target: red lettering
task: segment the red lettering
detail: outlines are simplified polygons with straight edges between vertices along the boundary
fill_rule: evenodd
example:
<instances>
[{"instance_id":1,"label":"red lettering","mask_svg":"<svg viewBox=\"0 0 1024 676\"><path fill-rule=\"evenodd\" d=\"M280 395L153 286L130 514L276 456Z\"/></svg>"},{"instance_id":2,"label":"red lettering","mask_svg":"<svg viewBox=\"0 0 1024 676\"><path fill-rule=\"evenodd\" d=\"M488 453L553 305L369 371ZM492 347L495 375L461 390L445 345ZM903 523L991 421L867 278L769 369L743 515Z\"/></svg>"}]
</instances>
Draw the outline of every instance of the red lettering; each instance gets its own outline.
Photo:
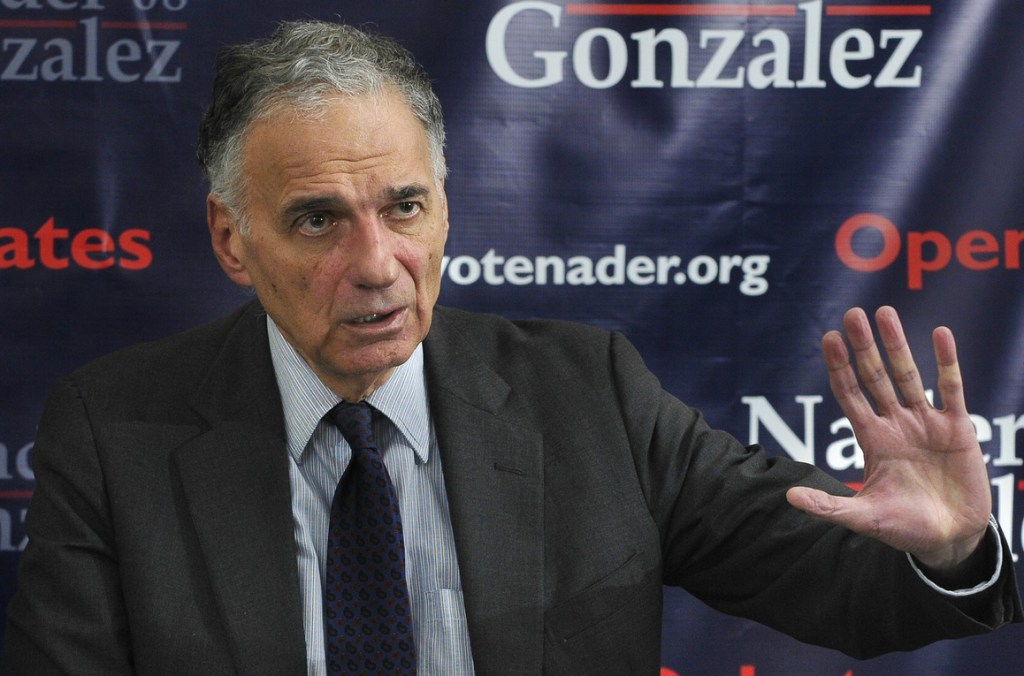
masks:
<instances>
[{"instance_id":1,"label":"red lettering","mask_svg":"<svg viewBox=\"0 0 1024 676\"><path fill-rule=\"evenodd\" d=\"M1021 265L1020 260L1021 244L1024 239L1024 231L1017 231L1007 230L1004 235L1004 241L1006 260L1006 269L1020 269Z\"/></svg>"},{"instance_id":2,"label":"red lettering","mask_svg":"<svg viewBox=\"0 0 1024 676\"><path fill-rule=\"evenodd\" d=\"M995 268L999 263L999 244L996 238L989 232L977 230L973 230L964 234L958 241L956 245L956 253L958 261L966 268L974 270L981 270ZM980 260L975 256L979 253L997 254Z\"/></svg>"},{"instance_id":3,"label":"red lettering","mask_svg":"<svg viewBox=\"0 0 1024 676\"><path fill-rule=\"evenodd\" d=\"M945 234L936 230L906 232L908 289L922 290L925 273L941 271L949 267L955 252L956 260L965 270L982 271L999 268L1001 260L1001 245L1005 251L1004 266L1008 271L1021 269L1021 250L1024 245L1024 231L1014 230L1003 231L1002 244L998 235L984 230L971 230L958 237L955 243ZM838 258L850 269L865 272L875 272L887 268L896 260L903 245L901 233L893 223L881 215L862 213L848 218L837 230L834 245ZM876 232L882 239L881 250L874 254L864 255L854 250L854 239L864 230Z\"/></svg>"},{"instance_id":4,"label":"red lettering","mask_svg":"<svg viewBox=\"0 0 1024 676\"><path fill-rule=\"evenodd\" d=\"M932 272L943 269L949 264L952 254L952 247L948 237L937 231L928 231L921 233L909 232L907 242L908 288L919 291L922 287L924 271ZM926 243L934 247L934 257L929 259L923 257Z\"/></svg>"},{"instance_id":5,"label":"red lettering","mask_svg":"<svg viewBox=\"0 0 1024 676\"><path fill-rule=\"evenodd\" d=\"M895 225L887 219L877 214L863 213L850 217L840 227L835 239L835 250L841 261L851 269L866 272L873 272L889 267L898 255L901 246L899 233ZM872 257L865 257L856 253L853 248L853 240L855 235L866 227L881 233L883 244L881 251Z\"/></svg>"},{"instance_id":6,"label":"red lettering","mask_svg":"<svg viewBox=\"0 0 1024 676\"><path fill-rule=\"evenodd\" d=\"M27 233L17 228L0 228L0 269L11 268L27 269L33 267L35 262L29 255L29 239ZM1 240L10 240L8 244Z\"/></svg>"},{"instance_id":7,"label":"red lettering","mask_svg":"<svg viewBox=\"0 0 1024 676\"><path fill-rule=\"evenodd\" d=\"M123 232L115 239L113 235L101 229L95 228L84 229L70 238L69 257L62 256L60 243L69 240L70 230L56 227L55 217L50 217L31 235L23 229L11 227L0 228L0 269L14 268L27 269L34 267L37 262L46 268L56 270L67 269L72 262L78 267L90 270L99 270L111 268L116 264L127 270L141 270L149 267L153 260L153 254L147 244L151 236L149 231L142 229L130 229ZM38 251L35 257L32 250L32 237L38 242Z\"/></svg>"},{"instance_id":8,"label":"red lettering","mask_svg":"<svg viewBox=\"0 0 1024 676\"><path fill-rule=\"evenodd\" d=\"M72 257L77 264L83 268L93 270L98 270L108 268L114 265L114 259L109 255L113 252L115 245L113 238L103 230L97 229L88 229L82 231L75 236L72 242L71 251ZM93 252L103 254L100 258L92 257Z\"/></svg>"},{"instance_id":9,"label":"red lettering","mask_svg":"<svg viewBox=\"0 0 1024 676\"><path fill-rule=\"evenodd\" d=\"M153 258L151 250L144 242L149 242L151 237L150 232L142 229L130 229L123 232L118 239L119 247L126 256L122 256L118 262L121 267L128 270L139 270L147 268L151 265Z\"/></svg>"},{"instance_id":10,"label":"red lettering","mask_svg":"<svg viewBox=\"0 0 1024 676\"><path fill-rule=\"evenodd\" d=\"M68 267L69 259L58 257L55 252L54 245L57 240L67 240L70 231L63 229L55 228L54 218L50 217L35 233L35 237L39 242L39 262L45 267L51 269L63 269Z\"/></svg>"}]
</instances>

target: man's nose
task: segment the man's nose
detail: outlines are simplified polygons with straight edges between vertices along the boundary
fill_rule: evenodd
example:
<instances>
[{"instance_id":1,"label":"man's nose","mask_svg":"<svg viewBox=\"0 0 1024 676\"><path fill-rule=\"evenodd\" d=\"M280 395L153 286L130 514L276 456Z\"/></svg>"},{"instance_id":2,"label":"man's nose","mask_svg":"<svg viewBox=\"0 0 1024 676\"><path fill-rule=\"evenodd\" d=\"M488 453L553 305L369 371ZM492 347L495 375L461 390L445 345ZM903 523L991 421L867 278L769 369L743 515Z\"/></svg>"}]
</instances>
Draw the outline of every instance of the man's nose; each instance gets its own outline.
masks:
<instances>
[{"instance_id":1,"label":"man's nose","mask_svg":"<svg viewBox=\"0 0 1024 676\"><path fill-rule=\"evenodd\" d=\"M354 224L352 230L339 244L344 250L349 275L354 285L369 288L382 288L390 286L398 279L400 266L395 254L398 243L398 236L393 232L378 218L365 218Z\"/></svg>"}]
</instances>

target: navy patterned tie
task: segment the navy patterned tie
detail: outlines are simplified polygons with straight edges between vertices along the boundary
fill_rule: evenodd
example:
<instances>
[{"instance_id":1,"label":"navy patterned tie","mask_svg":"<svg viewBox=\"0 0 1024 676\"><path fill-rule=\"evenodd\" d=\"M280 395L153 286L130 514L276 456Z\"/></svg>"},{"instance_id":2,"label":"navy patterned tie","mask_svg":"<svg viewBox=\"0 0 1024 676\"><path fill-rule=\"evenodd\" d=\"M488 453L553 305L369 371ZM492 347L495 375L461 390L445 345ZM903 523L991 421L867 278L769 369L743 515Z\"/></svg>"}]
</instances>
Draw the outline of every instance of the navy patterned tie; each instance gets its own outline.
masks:
<instances>
[{"instance_id":1,"label":"navy patterned tie","mask_svg":"<svg viewBox=\"0 0 1024 676\"><path fill-rule=\"evenodd\" d=\"M409 595L406 583L404 543L396 493L375 442L372 430L372 408L364 402L356 404L341 402L325 416L337 426L352 448L352 458L336 489L332 504L328 540L324 594L326 661L330 673L353 674L416 674L416 657Z\"/></svg>"}]
</instances>

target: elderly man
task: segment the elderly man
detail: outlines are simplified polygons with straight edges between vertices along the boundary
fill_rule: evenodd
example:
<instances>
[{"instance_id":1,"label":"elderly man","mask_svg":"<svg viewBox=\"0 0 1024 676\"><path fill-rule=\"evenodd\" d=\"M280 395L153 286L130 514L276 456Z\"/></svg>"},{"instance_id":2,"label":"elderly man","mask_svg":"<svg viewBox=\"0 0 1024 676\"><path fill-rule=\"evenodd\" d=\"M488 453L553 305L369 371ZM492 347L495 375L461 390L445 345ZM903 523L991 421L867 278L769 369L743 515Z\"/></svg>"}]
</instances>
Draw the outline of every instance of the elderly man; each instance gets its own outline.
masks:
<instances>
[{"instance_id":1,"label":"elderly man","mask_svg":"<svg viewBox=\"0 0 1024 676\"><path fill-rule=\"evenodd\" d=\"M942 328L934 336L944 411L929 405L895 313L884 307L875 317L895 377L890 381L864 312L852 309L843 322L870 405L839 333L826 335L823 347L833 389L867 456L865 486L856 497L811 466L771 458L708 426L698 412L665 393L623 336L554 321L514 322L435 306L448 224L441 112L425 75L396 43L343 26L309 22L284 25L271 39L226 49L220 57L211 104L203 122L198 154L212 186L206 211L215 255L230 280L255 290L257 299L216 324L100 359L57 383L47 404L34 452L37 486L26 525L29 538L7 620L6 673L318 674L323 673L657 673L663 584L680 585L715 608L766 623L800 639L864 656L982 632L1022 617L1006 545L993 525L986 467L965 408L952 336Z\"/></svg>"}]
</instances>

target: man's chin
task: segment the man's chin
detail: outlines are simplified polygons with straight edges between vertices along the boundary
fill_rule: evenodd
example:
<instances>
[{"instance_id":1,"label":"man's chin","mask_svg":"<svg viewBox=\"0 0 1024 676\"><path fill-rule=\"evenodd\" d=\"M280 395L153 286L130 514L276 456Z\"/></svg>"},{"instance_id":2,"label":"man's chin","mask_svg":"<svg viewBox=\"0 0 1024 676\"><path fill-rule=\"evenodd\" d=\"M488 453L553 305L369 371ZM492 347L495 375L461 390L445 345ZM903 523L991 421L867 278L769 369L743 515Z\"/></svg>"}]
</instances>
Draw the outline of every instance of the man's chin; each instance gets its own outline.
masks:
<instances>
[{"instance_id":1,"label":"man's chin","mask_svg":"<svg viewBox=\"0 0 1024 676\"><path fill-rule=\"evenodd\" d=\"M348 401L353 392L362 392L362 399L385 383L397 367L406 362L412 355L418 343L409 346L407 343L400 346L394 346L386 350L380 350L378 345L371 351L362 350L361 354L349 355L346 359L332 360L326 368L316 369L318 377L329 387ZM345 390L350 396L343 395L339 389Z\"/></svg>"}]
</instances>

